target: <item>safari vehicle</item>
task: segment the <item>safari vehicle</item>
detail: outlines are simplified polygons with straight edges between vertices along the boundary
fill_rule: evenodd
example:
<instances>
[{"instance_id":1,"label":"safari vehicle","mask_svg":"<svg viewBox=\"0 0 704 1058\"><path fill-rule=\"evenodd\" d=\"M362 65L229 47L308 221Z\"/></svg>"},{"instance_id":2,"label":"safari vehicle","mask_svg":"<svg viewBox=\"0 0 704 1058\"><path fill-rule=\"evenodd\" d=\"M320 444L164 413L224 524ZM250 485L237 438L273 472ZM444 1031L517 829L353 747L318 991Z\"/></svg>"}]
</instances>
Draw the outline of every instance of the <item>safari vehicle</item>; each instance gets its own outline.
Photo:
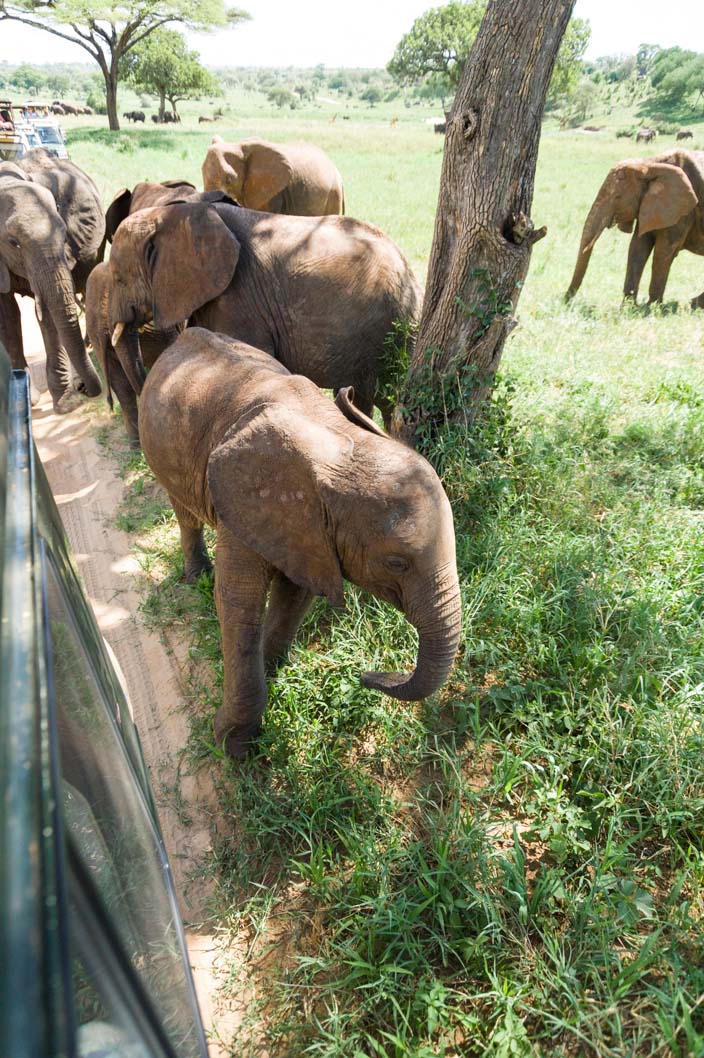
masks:
<instances>
[{"instance_id":1,"label":"safari vehicle","mask_svg":"<svg viewBox=\"0 0 704 1058\"><path fill-rule=\"evenodd\" d=\"M10 101L0 99L0 160L15 161L21 158L34 147L42 145L38 134L31 123L24 121L17 117L16 111Z\"/></svg>"},{"instance_id":2,"label":"safari vehicle","mask_svg":"<svg viewBox=\"0 0 704 1058\"><path fill-rule=\"evenodd\" d=\"M61 127L57 120L50 117L30 118L31 123L36 131L40 141L39 145L58 158L69 159L69 154Z\"/></svg>"},{"instance_id":3,"label":"safari vehicle","mask_svg":"<svg viewBox=\"0 0 704 1058\"><path fill-rule=\"evenodd\" d=\"M140 744L124 692L74 569L62 524L32 440L28 374L13 370L0 346L0 785L3 791L0 822L0 1056L12 1058L207 1058L206 1043L187 959L184 934Z\"/></svg>"}]
</instances>

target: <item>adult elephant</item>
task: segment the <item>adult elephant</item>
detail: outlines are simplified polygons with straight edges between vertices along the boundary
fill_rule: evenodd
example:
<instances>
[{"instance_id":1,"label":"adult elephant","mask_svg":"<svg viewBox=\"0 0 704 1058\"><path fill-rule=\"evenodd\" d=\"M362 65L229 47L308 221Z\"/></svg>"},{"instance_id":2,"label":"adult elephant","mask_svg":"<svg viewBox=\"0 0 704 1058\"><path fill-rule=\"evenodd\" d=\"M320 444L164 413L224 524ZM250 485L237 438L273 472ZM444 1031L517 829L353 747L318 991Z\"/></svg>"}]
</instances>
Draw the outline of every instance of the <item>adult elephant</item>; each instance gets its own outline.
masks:
<instances>
[{"instance_id":1,"label":"adult elephant","mask_svg":"<svg viewBox=\"0 0 704 1058\"><path fill-rule=\"evenodd\" d=\"M19 307L15 295L32 296L35 301L46 352L48 386L56 411L68 410L66 397L73 389L72 370L88 396L97 396L101 390L100 381L87 356L79 324L75 290L85 288L85 282L102 244L103 232L102 210L94 214L90 180L69 162L70 172L55 173L42 157L47 152L31 151L18 165L0 166L0 336L9 353L14 368L26 369ZM89 187L87 195L81 195L80 187Z\"/></svg>"},{"instance_id":2,"label":"adult elephant","mask_svg":"<svg viewBox=\"0 0 704 1058\"><path fill-rule=\"evenodd\" d=\"M111 289L110 316L114 343L128 330L152 320L161 330L188 318L190 324L241 339L277 358L292 372L305 375L324 389L354 385L359 405L368 415L376 401L387 421L392 409L385 395L384 342L398 320L413 320L419 309L420 291L408 263L393 242L378 229L347 217L281 217L215 201L182 203L142 210L123 221L116 232L110 257Z\"/></svg>"},{"instance_id":3,"label":"adult elephant","mask_svg":"<svg viewBox=\"0 0 704 1058\"><path fill-rule=\"evenodd\" d=\"M624 291L625 298L636 299L642 274L652 252L653 260L649 296L650 303L662 301L672 262L683 248L700 255L704 254L704 153L676 149L651 159L620 162L610 170L595 199L584 225L575 269L567 294L571 298L580 287L587 269L593 248L602 231L616 224L622 232L633 233L629 249ZM704 307L704 293L692 301L692 307Z\"/></svg>"},{"instance_id":4,"label":"adult elephant","mask_svg":"<svg viewBox=\"0 0 704 1058\"><path fill-rule=\"evenodd\" d=\"M160 331L149 323L138 332L134 329L126 329L113 346L111 338L112 328L109 321L109 308L111 279L108 263L101 263L94 268L88 280L86 291L86 332L100 364L105 379L108 405L113 408L112 394L116 395L120 405L128 438L132 447L139 448L137 396L141 391L146 376L144 370L150 368L164 349L175 340L182 328L179 324ZM118 227L126 217L142 209L173 202L208 198L190 183L179 179L156 182L139 182L133 189L123 188L116 192L105 214L105 233L107 241L112 242Z\"/></svg>"},{"instance_id":5,"label":"adult elephant","mask_svg":"<svg viewBox=\"0 0 704 1058\"><path fill-rule=\"evenodd\" d=\"M344 195L342 178L336 166L320 148L307 143L277 144L254 138L235 143L226 143L217 134L208 149L202 168L205 191L220 189L248 209L292 215L313 216L344 214Z\"/></svg>"},{"instance_id":6,"label":"adult elephant","mask_svg":"<svg viewBox=\"0 0 704 1058\"><path fill-rule=\"evenodd\" d=\"M140 182L131 189L124 187L116 192L105 214L105 234L107 241L112 242L118 227L126 217L143 209L177 202L200 199L202 195L191 182L180 179L171 179L159 182Z\"/></svg>"},{"instance_id":7,"label":"adult elephant","mask_svg":"<svg viewBox=\"0 0 704 1058\"><path fill-rule=\"evenodd\" d=\"M188 579L192 580L210 566L202 534L204 522L217 528L215 595L222 636L225 697L215 717L215 737L231 757L242 758L259 734L267 695L264 668L283 657L314 595L324 595L337 607L343 604L343 578L399 608L419 632L418 658L414 673L366 673L362 683L403 701L417 701L435 692L445 682L455 657L461 632L461 608L451 507L434 470L419 454L390 438L351 404L345 391L338 398L345 415L310 380L292 374L262 351L198 328L189 328L159 360L146 380L140 406L140 432L144 453L158 481L167 489L178 519Z\"/></svg>"}]
</instances>

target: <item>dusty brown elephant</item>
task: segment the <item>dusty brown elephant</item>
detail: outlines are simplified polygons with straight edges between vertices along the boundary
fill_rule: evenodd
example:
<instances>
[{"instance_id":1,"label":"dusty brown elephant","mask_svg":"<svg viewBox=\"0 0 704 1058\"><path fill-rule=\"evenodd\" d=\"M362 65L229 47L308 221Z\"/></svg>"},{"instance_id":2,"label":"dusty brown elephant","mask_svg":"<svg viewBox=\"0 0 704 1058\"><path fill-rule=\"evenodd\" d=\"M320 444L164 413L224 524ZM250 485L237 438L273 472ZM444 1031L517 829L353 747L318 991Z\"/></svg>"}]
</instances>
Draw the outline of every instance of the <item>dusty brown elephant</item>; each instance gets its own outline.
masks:
<instances>
[{"instance_id":1,"label":"dusty brown elephant","mask_svg":"<svg viewBox=\"0 0 704 1058\"><path fill-rule=\"evenodd\" d=\"M397 320L413 319L419 310L420 292L411 269L394 243L377 229L349 218L281 216L253 211L224 203L191 202L143 210L122 222L115 235L110 261L112 288L110 319L116 342L127 328L139 327L152 320L160 330L182 321L242 340L274 356L293 372L305 375L321 387L333 389L354 385L359 406L369 415L375 400L387 421L391 410L384 388L384 342Z\"/></svg>"},{"instance_id":2,"label":"dusty brown elephant","mask_svg":"<svg viewBox=\"0 0 704 1058\"><path fill-rule=\"evenodd\" d=\"M226 143L216 134L208 150L202 167L204 190L222 190L244 207L255 210L292 215L313 216L344 214L344 195L342 178L336 166L320 148L306 143L276 144L254 138L235 143Z\"/></svg>"},{"instance_id":3,"label":"dusty brown elephant","mask_svg":"<svg viewBox=\"0 0 704 1058\"><path fill-rule=\"evenodd\" d=\"M99 361L105 378L108 404L113 409L112 393L118 397L128 437L133 447L139 448L137 396L140 392L145 378L145 369L149 369L163 350L174 341L183 328L179 323L162 331L148 324L139 331L132 329L126 330L113 347L109 320L110 274L107 264L100 264L92 272L86 288L86 333ZM190 182L177 179L157 183L145 182L136 184L134 189L122 188L114 196L105 214L105 239L111 242L118 227L126 217L144 208L178 201L207 200L212 197L199 192ZM219 193L218 199L227 197Z\"/></svg>"},{"instance_id":4,"label":"dusty brown elephant","mask_svg":"<svg viewBox=\"0 0 704 1058\"><path fill-rule=\"evenodd\" d=\"M215 597L221 630L224 665L224 700L215 717L215 736L233 758L242 758L258 735L267 698L265 668L284 656L314 595L325 595L335 607L343 603L343 578L397 607L419 631L418 659L414 673L365 673L362 683L404 701L415 701L434 693L448 677L460 639L461 611L452 512L436 473L420 455L389 437L340 394L338 408L310 380L292 374L264 352L200 328L189 328L160 358L146 380L140 404L140 435L146 459L171 498L179 523L188 580L210 567L202 533L204 522L216 527Z\"/></svg>"},{"instance_id":5,"label":"dusty brown elephant","mask_svg":"<svg viewBox=\"0 0 704 1058\"><path fill-rule=\"evenodd\" d=\"M100 381L86 353L79 323L76 295L84 292L88 275L100 257L103 239L104 223L98 192L90 178L70 162L54 158L42 149L33 149L16 165L8 163L0 165L0 339L6 347L14 368L26 369L19 306L14 295L26 295L34 298L47 357L47 381L55 409L60 412L68 410L72 401L64 399L74 393L73 373L77 384L88 396L97 396L101 390ZM33 402L39 395L33 390Z\"/></svg>"},{"instance_id":6,"label":"dusty brown elephant","mask_svg":"<svg viewBox=\"0 0 704 1058\"><path fill-rule=\"evenodd\" d=\"M604 229L617 225L621 231L633 234L630 244L623 296L636 300L642 272L652 252L653 260L649 297L650 303L662 301L672 262L682 248L699 255L704 254L704 152L676 149L651 159L622 161L610 170L590 210L583 229L576 266L567 294L568 299L577 292L585 275L594 245ZM704 293L692 301L692 307L704 307Z\"/></svg>"},{"instance_id":7,"label":"dusty brown elephant","mask_svg":"<svg viewBox=\"0 0 704 1058\"><path fill-rule=\"evenodd\" d=\"M171 179L160 182L140 182L131 190L125 187L116 192L105 214L105 229L107 241L111 242L119 225L130 215L143 209L179 201L199 200L201 195L194 185L187 181L179 179Z\"/></svg>"}]
</instances>

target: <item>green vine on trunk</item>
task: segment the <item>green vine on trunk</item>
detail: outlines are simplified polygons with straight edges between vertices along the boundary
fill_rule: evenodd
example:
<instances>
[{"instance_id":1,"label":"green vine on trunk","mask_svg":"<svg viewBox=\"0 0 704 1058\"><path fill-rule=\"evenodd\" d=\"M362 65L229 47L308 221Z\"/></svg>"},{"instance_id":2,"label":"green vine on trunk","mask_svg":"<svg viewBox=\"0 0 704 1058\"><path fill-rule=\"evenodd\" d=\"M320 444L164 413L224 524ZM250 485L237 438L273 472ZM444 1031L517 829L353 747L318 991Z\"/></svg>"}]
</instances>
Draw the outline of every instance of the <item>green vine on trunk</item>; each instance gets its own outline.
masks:
<instances>
[{"instance_id":1,"label":"green vine on trunk","mask_svg":"<svg viewBox=\"0 0 704 1058\"><path fill-rule=\"evenodd\" d=\"M511 299L501 299L491 274L486 268L476 268L470 273L469 280L479 280L478 299L469 306L459 294L454 300L466 317L476 319L480 325L476 338L477 340L487 333L496 316L504 316L511 312L513 307Z\"/></svg>"}]
</instances>

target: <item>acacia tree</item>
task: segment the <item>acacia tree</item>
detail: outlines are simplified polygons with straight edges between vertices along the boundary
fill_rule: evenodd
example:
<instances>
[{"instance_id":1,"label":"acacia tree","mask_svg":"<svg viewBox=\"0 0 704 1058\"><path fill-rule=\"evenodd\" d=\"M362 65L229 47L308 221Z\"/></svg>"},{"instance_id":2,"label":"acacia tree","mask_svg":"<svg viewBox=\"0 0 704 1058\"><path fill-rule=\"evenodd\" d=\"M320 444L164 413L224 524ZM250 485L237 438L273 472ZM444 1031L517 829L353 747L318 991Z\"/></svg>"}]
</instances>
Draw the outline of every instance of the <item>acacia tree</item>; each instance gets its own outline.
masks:
<instances>
[{"instance_id":1,"label":"acacia tree","mask_svg":"<svg viewBox=\"0 0 704 1058\"><path fill-rule=\"evenodd\" d=\"M80 46L97 62L104 79L109 129L118 130L117 88L128 54L156 29L169 23L177 23L196 31L206 31L218 27L231 26L250 18L248 13L237 8L227 8L224 0L0 0L0 20L12 20L46 31Z\"/></svg>"},{"instance_id":2,"label":"acacia tree","mask_svg":"<svg viewBox=\"0 0 704 1058\"><path fill-rule=\"evenodd\" d=\"M432 84L436 94L453 94L457 87L487 6L487 0L453 0L449 3L429 10L415 20L409 32L401 39L387 68L397 82L404 85ZM555 63L549 94L553 101L570 93L578 83L582 68L582 59L590 38L590 26L586 20L576 18L571 20L563 36Z\"/></svg>"},{"instance_id":3,"label":"acacia tree","mask_svg":"<svg viewBox=\"0 0 704 1058\"><path fill-rule=\"evenodd\" d=\"M529 265L533 243L545 235L546 228L536 229L530 217L542 114L558 51L576 0L490 0L459 84L447 128L438 205L423 309L410 367L401 395L394 428L405 437L417 440L430 435L444 420L471 419L489 391L507 336L516 325L514 313Z\"/></svg>"},{"instance_id":4,"label":"acacia tree","mask_svg":"<svg viewBox=\"0 0 704 1058\"><path fill-rule=\"evenodd\" d=\"M387 68L392 77L403 85L420 84L429 77L441 91L449 93L457 88L465 63L481 22L486 0L473 0L469 2L453 1L443 6L431 9L415 20L411 29L400 41Z\"/></svg>"},{"instance_id":5,"label":"acacia tree","mask_svg":"<svg viewBox=\"0 0 704 1058\"><path fill-rule=\"evenodd\" d=\"M128 78L137 88L159 96L159 119L163 121L167 98L175 116L177 102L186 98L219 92L220 88L217 79L200 64L197 52L188 50L185 39L177 30L161 29L156 30L132 50Z\"/></svg>"}]
</instances>

